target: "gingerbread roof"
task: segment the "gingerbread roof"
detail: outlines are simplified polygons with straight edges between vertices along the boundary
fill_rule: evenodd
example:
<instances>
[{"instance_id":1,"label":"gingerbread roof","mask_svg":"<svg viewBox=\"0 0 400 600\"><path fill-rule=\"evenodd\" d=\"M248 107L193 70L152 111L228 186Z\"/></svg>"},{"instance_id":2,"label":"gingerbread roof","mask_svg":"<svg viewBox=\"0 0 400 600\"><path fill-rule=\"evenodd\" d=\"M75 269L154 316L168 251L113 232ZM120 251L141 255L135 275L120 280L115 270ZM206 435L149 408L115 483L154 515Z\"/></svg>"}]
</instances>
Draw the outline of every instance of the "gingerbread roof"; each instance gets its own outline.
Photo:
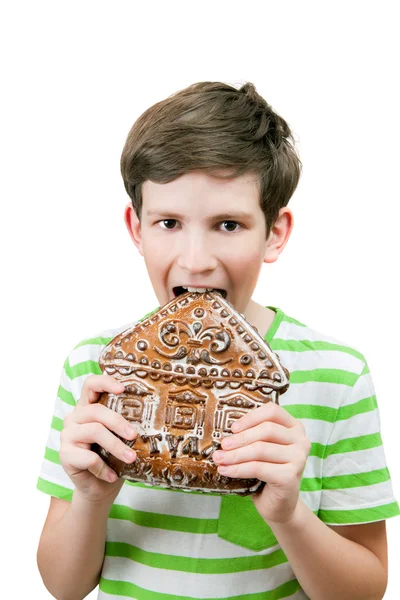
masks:
<instances>
[{"instance_id":1,"label":"gingerbread roof","mask_svg":"<svg viewBox=\"0 0 400 600\"><path fill-rule=\"evenodd\" d=\"M254 327L249 324L218 292L197 293L187 292L170 302L146 319L121 333L105 347L98 361L102 370L118 379L123 379L133 374L140 378L162 379L168 383L172 382L179 386L185 385L223 388L257 390L263 395L269 395L273 389L282 395L289 387L289 373L280 363L278 355L273 352Z\"/></svg>"}]
</instances>

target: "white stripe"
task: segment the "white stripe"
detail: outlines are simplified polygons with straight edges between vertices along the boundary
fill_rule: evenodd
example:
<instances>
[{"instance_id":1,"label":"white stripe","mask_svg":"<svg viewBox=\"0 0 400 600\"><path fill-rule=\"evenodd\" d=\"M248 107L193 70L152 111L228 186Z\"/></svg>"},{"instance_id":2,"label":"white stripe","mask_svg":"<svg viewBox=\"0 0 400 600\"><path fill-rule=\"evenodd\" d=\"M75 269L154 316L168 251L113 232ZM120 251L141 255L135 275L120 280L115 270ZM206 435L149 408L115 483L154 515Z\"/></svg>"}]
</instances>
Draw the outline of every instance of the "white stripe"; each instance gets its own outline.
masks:
<instances>
[{"instance_id":1,"label":"white stripe","mask_svg":"<svg viewBox=\"0 0 400 600\"><path fill-rule=\"evenodd\" d=\"M327 477L331 476L347 474L356 474L385 468L387 465L383 445L373 448L340 454L334 454L327 457L324 462L323 469L323 476Z\"/></svg>"},{"instance_id":2,"label":"white stripe","mask_svg":"<svg viewBox=\"0 0 400 600\"><path fill-rule=\"evenodd\" d=\"M151 487L147 488L136 487L125 484L122 488L114 504L121 504L140 511L195 518L201 518L218 519L219 515L221 500L220 496L196 494L166 490L159 490Z\"/></svg>"},{"instance_id":3,"label":"white stripe","mask_svg":"<svg viewBox=\"0 0 400 600\"><path fill-rule=\"evenodd\" d=\"M55 417L57 417L63 421L65 417L66 416L72 413L73 409L74 411L75 406L69 404L62 400L58 397L57 401L55 405L54 414Z\"/></svg>"},{"instance_id":4,"label":"white stripe","mask_svg":"<svg viewBox=\"0 0 400 600\"><path fill-rule=\"evenodd\" d=\"M379 433L379 414L377 409L374 410L369 412L358 414L350 418L336 422L331 436L328 441L329 446L330 445L344 439Z\"/></svg>"},{"instance_id":5,"label":"white stripe","mask_svg":"<svg viewBox=\"0 0 400 600\"><path fill-rule=\"evenodd\" d=\"M88 344L78 347L72 351L69 357L69 363L71 367L73 367L80 363L90 360L97 362L101 352L105 346L104 344L99 345L93 344Z\"/></svg>"},{"instance_id":6,"label":"white stripe","mask_svg":"<svg viewBox=\"0 0 400 600\"><path fill-rule=\"evenodd\" d=\"M308 438L311 442L317 443L325 445L328 438L332 430L333 424L327 421L322 421L311 419L299 418L301 419L297 419L302 422L306 430L306 434Z\"/></svg>"},{"instance_id":7,"label":"white stripe","mask_svg":"<svg viewBox=\"0 0 400 600\"><path fill-rule=\"evenodd\" d=\"M379 506L380 505L394 502L393 491L391 481L384 482L372 485L354 488L348 488L340 490L323 490L321 494L321 504L320 508L324 510L354 510Z\"/></svg>"},{"instance_id":8,"label":"white stripe","mask_svg":"<svg viewBox=\"0 0 400 600\"><path fill-rule=\"evenodd\" d=\"M351 391L349 395L348 393L345 397L342 405L347 405L355 403L366 398L371 397L375 395L375 391L374 386L371 375L369 372L359 377Z\"/></svg>"},{"instance_id":9,"label":"white stripe","mask_svg":"<svg viewBox=\"0 0 400 600\"><path fill-rule=\"evenodd\" d=\"M194 558L235 558L270 554L280 548L279 544L259 552L255 552L239 545L227 541L219 537L216 533L208 534L181 532L145 527L121 519L109 519L107 529L107 541L127 543L149 552Z\"/></svg>"},{"instance_id":10,"label":"white stripe","mask_svg":"<svg viewBox=\"0 0 400 600\"><path fill-rule=\"evenodd\" d=\"M346 347L350 349L358 351L358 349L348 343L331 336L329 336L305 326L300 326L294 323L282 321L274 337L277 339L284 339L285 341L296 340L300 341L303 340L327 342Z\"/></svg>"},{"instance_id":11,"label":"white stripe","mask_svg":"<svg viewBox=\"0 0 400 600\"><path fill-rule=\"evenodd\" d=\"M47 447L58 452L59 452L60 446L60 432L54 429L51 429L50 432L47 442Z\"/></svg>"},{"instance_id":12,"label":"white stripe","mask_svg":"<svg viewBox=\"0 0 400 600\"><path fill-rule=\"evenodd\" d=\"M210 574L189 573L149 567L124 558L106 557L104 563L102 576L106 579L128 581L140 587L154 592L181 595L185 591L195 598L225 598L235 595L257 593L272 590L295 577L289 563L276 566L269 569L255 570L226 574Z\"/></svg>"},{"instance_id":13,"label":"white stripe","mask_svg":"<svg viewBox=\"0 0 400 600\"><path fill-rule=\"evenodd\" d=\"M53 483L65 487L72 491L74 489L74 485L62 467L62 466L47 460L48 459L43 459L42 470L41 468L40 477L50 483Z\"/></svg>"},{"instance_id":14,"label":"white stripe","mask_svg":"<svg viewBox=\"0 0 400 600\"><path fill-rule=\"evenodd\" d=\"M68 392L72 391L71 390L72 381L71 379L67 374L64 368L63 368L60 379L60 386Z\"/></svg>"},{"instance_id":15,"label":"white stripe","mask_svg":"<svg viewBox=\"0 0 400 600\"><path fill-rule=\"evenodd\" d=\"M338 409L340 404L340 400L345 394L349 394L351 389L348 385L336 383L332 383L309 381L304 383L291 383L289 388L285 393L281 395L279 401L280 405L292 404L313 405L324 406Z\"/></svg>"},{"instance_id":16,"label":"white stripe","mask_svg":"<svg viewBox=\"0 0 400 600\"><path fill-rule=\"evenodd\" d=\"M71 386L70 390L72 394L75 401L76 402L78 402L79 398L80 398L85 379L90 376L95 374L93 373L89 373L77 377L72 380L71 382Z\"/></svg>"},{"instance_id":17,"label":"white stripe","mask_svg":"<svg viewBox=\"0 0 400 600\"><path fill-rule=\"evenodd\" d=\"M308 478L321 477L322 469L322 458L315 456L308 456L303 475L304 478Z\"/></svg>"},{"instance_id":18,"label":"white stripe","mask_svg":"<svg viewBox=\"0 0 400 600\"><path fill-rule=\"evenodd\" d=\"M320 506L320 502L321 490L315 490L317 491L312 491L308 492L300 491L300 494L301 498L306 505L311 511L315 512L319 510Z\"/></svg>"},{"instance_id":19,"label":"white stripe","mask_svg":"<svg viewBox=\"0 0 400 600\"><path fill-rule=\"evenodd\" d=\"M363 363L357 358L342 351L331 351L325 350L296 352L287 350L280 350L277 352L285 367L290 371L322 369L337 369L351 372L358 375L363 370Z\"/></svg>"}]
</instances>

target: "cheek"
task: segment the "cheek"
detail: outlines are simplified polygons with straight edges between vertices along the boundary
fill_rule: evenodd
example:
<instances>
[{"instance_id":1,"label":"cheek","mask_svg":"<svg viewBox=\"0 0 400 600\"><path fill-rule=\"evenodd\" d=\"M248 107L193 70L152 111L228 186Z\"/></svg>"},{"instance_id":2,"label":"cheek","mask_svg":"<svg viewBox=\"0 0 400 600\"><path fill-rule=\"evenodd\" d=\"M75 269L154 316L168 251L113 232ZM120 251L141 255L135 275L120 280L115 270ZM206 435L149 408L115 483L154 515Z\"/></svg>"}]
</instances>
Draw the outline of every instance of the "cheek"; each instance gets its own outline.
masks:
<instances>
[{"instance_id":1,"label":"cheek","mask_svg":"<svg viewBox=\"0 0 400 600\"><path fill-rule=\"evenodd\" d=\"M143 241L143 250L146 264L149 266L156 265L159 267L163 267L161 266L168 261L168 249L156 241L147 239L146 241Z\"/></svg>"},{"instance_id":2,"label":"cheek","mask_svg":"<svg viewBox=\"0 0 400 600\"><path fill-rule=\"evenodd\" d=\"M232 280L238 282L242 285L245 282L252 285L257 281L263 262L264 254L260 252L260 247L251 249L247 248L246 251L238 251L238 249L231 255L229 265L230 263L230 269Z\"/></svg>"},{"instance_id":3,"label":"cheek","mask_svg":"<svg viewBox=\"0 0 400 600\"><path fill-rule=\"evenodd\" d=\"M249 270L257 269L259 265L263 263L264 253L264 248L256 244L251 245L237 245L231 248L229 256L231 263L237 265L238 268L245 269L251 269Z\"/></svg>"}]
</instances>

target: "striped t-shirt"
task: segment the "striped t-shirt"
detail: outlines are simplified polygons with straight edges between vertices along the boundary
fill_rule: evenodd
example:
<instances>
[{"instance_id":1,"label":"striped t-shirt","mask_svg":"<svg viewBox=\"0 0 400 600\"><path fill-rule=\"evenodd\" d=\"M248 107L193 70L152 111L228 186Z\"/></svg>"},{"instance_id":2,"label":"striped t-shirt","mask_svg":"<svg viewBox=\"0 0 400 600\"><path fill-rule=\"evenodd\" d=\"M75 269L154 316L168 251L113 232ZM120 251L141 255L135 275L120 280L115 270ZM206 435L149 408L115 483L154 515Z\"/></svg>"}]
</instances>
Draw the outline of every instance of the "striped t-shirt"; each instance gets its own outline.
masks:
<instances>
[{"instance_id":1,"label":"striped t-shirt","mask_svg":"<svg viewBox=\"0 0 400 600\"><path fill-rule=\"evenodd\" d=\"M139 600L207 599L276 600L283 598L298 600L307 598L274 535L255 509L250 497L181 492L125 482L109 513L104 563L99 586L99 599L135 598ZM294 417L303 422L312 445L303 475L300 494L303 501L325 523L332 525L365 523L382 520L400 514L393 492L381 439L379 414L370 373L364 355L347 345L317 332L287 316L279 309L271 307L277 314L265 338L290 373L290 388L280 399L280 404ZM127 327L103 332L100 336L85 340L76 347L65 362L44 460L38 484L39 489L53 496L71 501L74 486L59 463L60 434L64 417L72 411L80 396L84 380L89 374L101 374L97 359L105 345Z\"/></svg>"}]
</instances>

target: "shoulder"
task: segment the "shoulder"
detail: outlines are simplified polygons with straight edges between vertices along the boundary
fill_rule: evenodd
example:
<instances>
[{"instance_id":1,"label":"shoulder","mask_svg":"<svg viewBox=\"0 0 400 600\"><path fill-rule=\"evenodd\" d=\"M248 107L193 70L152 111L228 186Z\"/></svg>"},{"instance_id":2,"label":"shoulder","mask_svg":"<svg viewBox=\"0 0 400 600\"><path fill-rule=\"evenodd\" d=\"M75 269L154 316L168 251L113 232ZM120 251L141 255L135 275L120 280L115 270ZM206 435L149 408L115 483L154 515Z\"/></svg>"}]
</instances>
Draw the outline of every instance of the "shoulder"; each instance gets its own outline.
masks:
<instances>
[{"instance_id":1,"label":"shoulder","mask_svg":"<svg viewBox=\"0 0 400 600\"><path fill-rule=\"evenodd\" d=\"M121 326L107 329L98 332L82 340L73 348L68 357L66 362L68 362L70 366L88 361L97 362L101 352L107 344L113 340L119 334L133 328L138 324L154 313L156 309L153 310L135 321L125 324Z\"/></svg>"},{"instance_id":2,"label":"shoulder","mask_svg":"<svg viewBox=\"0 0 400 600\"><path fill-rule=\"evenodd\" d=\"M271 342L271 348L278 353L284 363L286 363L290 371L297 370L310 372L314 371L315 376L319 375L327 380L331 377L337 382L342 381L350 386L354 384L358 377L364 373L368 365L365 357L358 347L346 341L322 332L307 325L283 313L279 325Z\"/></svg>"},{"instance_id":3,"label":"shoulder","mask_svg":"<svg viewBox=\"0 0 400 600\"><path fill-rule=\"evenodd\" d=\"M73 404L79 399L84 381L88 375L101 375L102 373L98 361L101 353L107 344L119 334L126 330L132 328L143 319L138 320L121 326L99 331L85 338L76 345L69 353L64 363L62 372L59 392L68 403Z\"/></svg>"},{"instance_id":4,"label":"shoulder","mask_svg":"<svg viewBox=\"0 0 400 600\"><path fill-rule=\"evenodd\" d=\"M134 322L117 327L99 331L83 339L71 350L67 359L70 367L89 361L97 362L101 352L106 345L115 337L122 332L132 327L139 321Z\"/></svg>"}]
</instances>

